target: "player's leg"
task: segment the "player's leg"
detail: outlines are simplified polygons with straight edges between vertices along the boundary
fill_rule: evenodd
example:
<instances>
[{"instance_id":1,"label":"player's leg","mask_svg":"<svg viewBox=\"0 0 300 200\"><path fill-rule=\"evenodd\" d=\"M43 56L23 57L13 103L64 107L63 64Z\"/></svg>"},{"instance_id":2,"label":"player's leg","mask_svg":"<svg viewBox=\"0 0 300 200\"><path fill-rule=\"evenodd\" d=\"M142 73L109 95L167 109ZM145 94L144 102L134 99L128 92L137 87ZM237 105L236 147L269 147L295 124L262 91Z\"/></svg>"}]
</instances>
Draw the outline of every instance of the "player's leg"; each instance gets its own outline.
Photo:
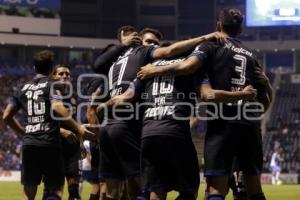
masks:
<instances>
[{"instance_id":1,"label":"player's leg","mask_svg":"<svg viewBox=\"0 0 300 200\"><path fill-rule=\"evenodd\" d=\"M175 190L180 193L178 199L194 199L196 198L200 180L199 175L199 167L197 159L196 151L191 140L176 138L165 136L153 136L142 139L141 160L141 170L143 191L151 191L151 198L164 199L168 191Z\"/></svg>"},{"instance_id":2,"label":"player's leg","mask_svg":"<svg viewBox=\"0 0 300 200\"><path fill-rule=\"evenodd\" d=\"M124 189L124 182L120 180L112 178L107 178L106 181L106 194L104 199L107 200L120 200L122 198Z\"/></svg>"},{"instance_id":3,"label":"player's leg","mask_svg":"<svg viewBox=\"0 0 300 200\"><path fill-rule=\"evenodd\" d=\"M218 200L223 200L227 194L228 190L228 180L230 173L231 175L233 160L234 156L235 140L233 132L234 128L233 126L224 121L212 121L208 123L207 132L205 138L204 155L205 163L205 167L204 174L206 177L208 197L206 198L209 200L213 199Z\"/></svg>"},{"instance_id":4,"label":"player's leg","mask_svg":"<svg viewBox=\"0 0 300 200\"><path fill-rule=\"evenodd\" d=\"M64 169L63 156L62 152L60 148L45 148L45 155L43 159L43 165L42 163L43 171L43 175L44 175L43 179L45 187L44 191L43 200L60 200L62 197L62 188L64 184L64 180L65 174Z\"/></svg>"},{"instance_id":5,"label":"player's leg","mask_svg":"<svg viewBox=\"0 0 300 200\"><path fill-rule=\"evenodd\" d=\"M244 180L247 193L251 200L265 200L265 197L263 193L261 182L261 178L260 174L262 169L263 161L262 140L260 127L240 125L240 132L243 133L239 138L240 142L239 147L238 158L238 162L243 173Z\"/></svg>"},{"instance_id":6,"label":"player's leg","mask_svg":"<svg viewBox=\"0 0 300 200\"><path fill-rule=\"evenodd\" d=\"M104 200L106 196L107 187L106 184L105 180L100 180L99 185L99 190L100 200Z\"/></svg>"},{"instance_id":7,"label":"player's leg","mask_svg":"<svg viewBox=\"0 0 300 200\"><path fill-rule=\"evenodd\" d=\"M281 184L280 178L278 177L280 177L281 169L278 165L276 168L277 168L275 176L275 183L277 184Z\"/></svg>"},{"instance_id":8,"label":"player's leg","mask_svg":"<svg viewBox=\"0 0 300 200\"><path fill-rule=\"evenodd\" d=\"M274 166L271 167L272 173L272 185L275 185L276 183L276 170Z\"/></svg>"},{"instance_id":9,"label":"player's leg","mask_svg":"<svg viewBox=\"0 0 300 200\"><path fill-rule=\"evenodd\" d=\"M80 199L79 187L80 181L81 170L80 169L81 153L79 144L75 144L67 150L71 152L68 153L68 158L66 159L64 159L65 171L65 175L67 182L68 188L68 192L69 196L68 199L71 200L75 200Z\"/></svg>"},{"instance_id":10,"label":"player's leg","mask_svg":"<svg viewBox=\"0 0 300 200\"><path fill-rule=\"evenodd\" d=\"M113 126L109 129L109 134L114 150L116 153L117 159L120 164L120 168L125 178L123 184L125 190L124 197L129 200L135 200L141 194L140 171L140 130L133 130L136 129L136 124L126 123ZM108 189L108 182L107 187Z\"/></svg>"},{"instance_id":11,"label":"player's leg","mask_svg":"<svg viewBox=\"0 0 300 200\"><path fill-rule=\"evenodd\" d=\"M237 178L237 193L235 198L238 200L247 200L247 194L244 182L245 182L244 180L244 176L242 171L238 171L236 172Z\"/></svg>"},{"instance_id":12,"label":"player's leg","mask_svg":"<svg viewBox=\"0 0 300 200\"><path fill-rule=\"evenodd\" d=\"M75 178L67 177L67 181L68 187L69 198L67 199L71 200L75 200L80 199L79 188L80 180L79 178Z\"/></svg>"},{"instance_id":13,"label":"player's leg","mask_svg":"<svg viewBox=\"0 0 300 200\"><path fill-rule=\"evenodd\" d=\"M32 186L27 185L23 187L24 196L24 200L34 200L36 195L37 189L37 185L34 185Z\"/></svg>"},{"instance_id":14,"label":"player's leg","mask_svg":"<svg viewBox=\"0 0 300 200\"><path fill-rule=\"evenodd\" d=\"M40 163L42 162L41 158L43 155L44 157L43 152L40 151L38 147L32 146L23 146L22 151L22 156L21 177L21 182L23 186L24 200L31 200L35 199L36 194L37 190L37 187L40 183L42 179L42 171Z\"/></svg>"},{"instance_id":15,"label":"player's leg","mask_svg":"<svg viewBox=\"0 0 300 200\"><path fill-rule=\"evenodd\" d=\"M112 143L112 139L109 134L114 134L115 129L110 126L105 126L107 127L102 128L99 135L100 146L99 155L99 181L100 181L99 185L103 186L103 180L105 180L105 187L102 187L102 192L106 187L106 192L104 200L105 199L120 199L122 195L124 188L124 176L119 158Z\"/></svg>"},{"instance_id":16,"label":"player's leg","mask_svg":"<svg viewBox=\"0 0 300 200\"><path fill-rule=\"evenodd\" d=\"M94 142L90 142L91 163L91 165L90 176L88 180L92 187L90 191L90 195L89 200L103 200L105 196L106 191L104 190L103 189L103 180L100 181L98 175L99 177L99 150L99 146L98 144ZM102 188L102 192L101 194L101 190Z\"/></svg>"},{"instance_id":17,"label":"player's leg","mask_svg":"<svg viewBox=\"0 0 300 200\"><path fill-rule=\"evenodd\" d=\"M166 200L167 194L167 192L161 191L154 191L156 192L151 192L150 195L150 200Z\"/></svg>"},{"instance_id":18,"label":"player's leg","mask_svg":"<svg viewBox=\"0 0 300 200\"><path fill-rule=\"evenodd\" d=\"M131 200L131 199L135 200L141 193L140 190L141 192L140 176L134 176L126 179L124 183L125 185L125 191L126 191L125 195L125 199Z\"/></svg>"}]
</instances>

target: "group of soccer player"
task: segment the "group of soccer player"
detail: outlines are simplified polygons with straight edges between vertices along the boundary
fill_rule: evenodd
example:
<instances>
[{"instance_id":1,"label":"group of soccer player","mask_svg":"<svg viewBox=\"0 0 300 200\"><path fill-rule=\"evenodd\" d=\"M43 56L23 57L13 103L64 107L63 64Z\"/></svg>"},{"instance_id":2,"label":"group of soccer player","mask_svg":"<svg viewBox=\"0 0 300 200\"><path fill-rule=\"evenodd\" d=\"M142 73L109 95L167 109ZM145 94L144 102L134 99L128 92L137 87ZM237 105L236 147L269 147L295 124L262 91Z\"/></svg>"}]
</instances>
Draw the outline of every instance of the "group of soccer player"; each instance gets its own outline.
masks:
<instances>
[{"instance_id":1,"label":"group of soccer player","mask_svg":"<svg viewBox=\"0 0 300 200\"><path fill-rule=\"evenodd\" d=\"M132 26L121 27L118 31L119 45L109 45L95 61L94 72L104 76L90 81L87 89L91 102L87 110L87 119L91 128L88 130L68 116L68 111L62 102L74 102L72 96L65 98L70 88L70 84L57 84L52 79L70 83L70 68L65 65L58 65L53 69L53 55L47 51L39 52L34 58L35 78L20 89L6 109L3 117L6 123L24 137L22 164L22 182L24 189L25 199L34 199L37 187L43 178L45 185L43 200L61 199L65 176L67 180L70 199L80 199L79 188L80 178L78 164L82 156L82 139L94 139L96 132L97 140L90 143L94 146L91 150L92 162L92 179L93 187L89 200L99 200L142 199L161 200L166 199L168 191L179 191L178 200L192 200L197 198L200 181L198 160L190 131L190 119L197 116L199 101L207 102L207 114L215 113L207 122L207 130L205 138L204 153L205 166L204 173L207 185L205 198L209 200L223 200L228 192L230 179L235 170L242 172L246 195L235 195L236 199L265 200L260 181L262 165L262 149L260 123L260 117L267 109L272 99L272 89L268 80L258 63L254 53L242 44L236 37L242 32L243 16L238 9L225 9L220 12L215 32L202 36L173 43L161 44L162 34L157 30L149 28L143 29L140 33ZM27 121L25 129L13 117L21 107L25 110Z\"/></svg>"}]
</instances>

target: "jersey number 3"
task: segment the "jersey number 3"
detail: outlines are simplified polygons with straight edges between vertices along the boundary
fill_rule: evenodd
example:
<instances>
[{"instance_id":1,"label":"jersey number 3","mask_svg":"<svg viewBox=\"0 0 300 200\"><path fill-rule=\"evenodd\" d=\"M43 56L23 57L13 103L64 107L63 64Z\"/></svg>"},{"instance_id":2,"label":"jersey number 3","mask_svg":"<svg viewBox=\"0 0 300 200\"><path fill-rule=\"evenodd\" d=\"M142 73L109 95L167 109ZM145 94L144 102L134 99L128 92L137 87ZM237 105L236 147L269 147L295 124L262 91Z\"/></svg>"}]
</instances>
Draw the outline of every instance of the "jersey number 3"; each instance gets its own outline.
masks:
<instances>
[{"instance_id":1,"label":"jersey number 3","mask_svg":"<svg viewBox=\"0 0 300 200\"><path fill-rule=\"evenodd\" d=\"M237 64L238 62L239 64L235 66L235 72L239 74L240 78L232 78L232 79L231 83L237 85L244 86L246 82L246 76L245 78L246 72L246 68L247 58L244 56L236 54L234 57L233 57Z\"/></svg>"}]
</instances>

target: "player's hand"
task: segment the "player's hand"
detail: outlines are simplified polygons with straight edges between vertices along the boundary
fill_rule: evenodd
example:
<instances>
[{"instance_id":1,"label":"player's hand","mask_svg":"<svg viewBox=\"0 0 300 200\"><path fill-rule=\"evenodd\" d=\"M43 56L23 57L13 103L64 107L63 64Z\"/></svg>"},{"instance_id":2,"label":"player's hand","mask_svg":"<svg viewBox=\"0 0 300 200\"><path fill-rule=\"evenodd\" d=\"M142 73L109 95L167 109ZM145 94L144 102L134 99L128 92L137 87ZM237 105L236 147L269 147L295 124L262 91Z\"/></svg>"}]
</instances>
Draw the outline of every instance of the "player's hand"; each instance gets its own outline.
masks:
<instances>
[{"instance_id":1,"label":"player's hand","mask_svg":"<svg viewBox=\"0 0 300 200\"><path fill-rule=\"evenodd\" d=\"M80 125L82 126L79 126L78 131L80 135L81 135L83 139L91 140L95 140L97 139L96 134L90 131L84 126Z\"/></svg>"},{"instance_id":2,"label":"player's hand","mask_svg":"<svg viewBox=\"0 0 300 200\"><path fill-rule=\"evenodd\" d=\"M130 34L126 36L124 35L124 31L121 32L122 41L122 45L127 46L129 46L137 44L141 44L142 42L141 38L140 38L136 32Z\"/></svg>"},{"instance_id":3,"label":"player's hand","mask_svg":"<svg viewBox=\"0 0 300 200\"><path fill-rule=\"evenodd\" d=\"M245 96L244 100L250 101L255 100L255 99L257 95L257 90L255 89L250 85L246 86L243 90L244 94L245 92Z\"/></svg>"},{"instance_id":4,"label":"player's hand","mask_svg":"<svg viewBox=\"0 0 300 200\"><path fill-rule=\"evenodd\" d=\"M255 83L262 84L262 85L266 85L269 81L268 77L266 75L260 67L256 67L255 70Z\"/></svg>"},{"instance_id":5,"label":"player's hand","mask_svg":"<svg viewBox=\"0 0 300 200\"><path fill-rule=\"evenodd\" d=\"M223 34L225 33L218 32L215 32L208 34L204 36L205 40L215 40L219 43L221 44L225 44L227 35Z\"/></svg>"},{"instance_id":6,"label":"player's hand","mask_svg":"<svg viewBox=\"0 0 300 200\"><path fill-rule=\"evenodd\" d=\"M141 67L141 70L137 73L137 77L142 80L151 78L151 77L155 76L158 70L158 67L155 66L150 64L148 64L143 67Z\"/></svg>"},{"instance_id":7,"label":"player's hand","mask_svg":"<svg viewBox=\"0 0 300 200\"><path fill-rule=\"evenodd\" d=\"M66 138L68 142L68 143L73 144L77 143L78 142L78 138L74 133L70 132L68 134L67 132Z\"/></svg>"}]
</instances>

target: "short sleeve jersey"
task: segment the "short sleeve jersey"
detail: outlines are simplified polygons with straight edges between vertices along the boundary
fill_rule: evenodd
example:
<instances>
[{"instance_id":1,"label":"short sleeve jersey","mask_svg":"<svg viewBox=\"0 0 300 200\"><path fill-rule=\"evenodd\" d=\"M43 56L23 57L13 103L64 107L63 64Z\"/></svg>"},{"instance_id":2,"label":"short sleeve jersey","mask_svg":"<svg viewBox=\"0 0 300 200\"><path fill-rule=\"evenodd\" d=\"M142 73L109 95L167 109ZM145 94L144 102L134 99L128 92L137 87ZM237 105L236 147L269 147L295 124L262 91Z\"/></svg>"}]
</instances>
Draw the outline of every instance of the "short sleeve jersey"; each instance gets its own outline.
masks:
<instances>
[{"instance_id":1,"label":"short sleeve jersey","mask_svg":"<svg viewBox=\"0 0 300 200\"><path fill-rule=\"evenodd\" d=\"M136 47L132 47L123 53L111 67L109 73L109 87L110 95L111 97L122 94L126 91L130 84L135 78L140 68L141 67L153 61L152 56L152 52L155 47L152 46L148 47L142 46L138 46ZM126 112L121 112L120 115L125 116L127 115ZM113 118L110 114L109 118ZM118 115L120 114L116 113L114 114Z\"/></svg>"},{"instance_id":2,"label":"short sleeve jersey","mask_svg":"<svg viewBox=\"0 0 300 200\"><path fill-rule=\"evenodd\" d=\"M190 137L189 132L189 122L190 118L193 114L193 110L194 104L197 98L196 90L195 89L193 76L176 76L157 76L146 81L135 80L133 86L139 94L144 106L143 125L143 138L156 135L166 135L174 137L183 138ZM187 57L179 57L181 58L166 60L158 60L152 63L158 67L184 61Z\"/></svg>"},{"instance_id":3,"label":"short sleeve jersey","mask_svg":"<svg viewBox=\"0 0 300 200\"><path fill-rule=\"evenodd\" d=\"M255 54L241 43L238 39L230 38L229 37L225 45L221 45L216 42L204 42L197 46L192 54L196 56L202 61L202 65L206 73L210 83L213 89L216 89L230 91L240 91L244 89L247 85L255 86L254 80L255 80L254 76L255 68L257 65L257 59ZM245 105L245 102L240 101L235 104L227 104L223 106L224 110L222 111L224 115L230 117L237 116L238 109L241 106ZM252 124L257 124L258 121L246 120L243 115L240 119L236 120L229 120L233 122ZM259 113L248 113L251 117L255 117Z\"/></svg>"},{"instance_id":4,"label":"short sleeve jersey","mask_svg":"<svg viewBox=\"0 0 300 200\"><path fill-rule=\"evenodd\" d=\"M19 108L24 109L26 117L25 124L25 130L26 134L23 138L24 142L23 143L24 145L28 145L48 147L50 146L55 147L60 147L60 142L59 131L60 125L58 121L54 120L52 116L51 105L50 101L53 99L62 99L60 89L55 87L55 83L52 88L53 81L46 77L36 77L31 81L27 83L21 88L17 92L12 99L12 103Z\"/></svg>"}]
</instances>

